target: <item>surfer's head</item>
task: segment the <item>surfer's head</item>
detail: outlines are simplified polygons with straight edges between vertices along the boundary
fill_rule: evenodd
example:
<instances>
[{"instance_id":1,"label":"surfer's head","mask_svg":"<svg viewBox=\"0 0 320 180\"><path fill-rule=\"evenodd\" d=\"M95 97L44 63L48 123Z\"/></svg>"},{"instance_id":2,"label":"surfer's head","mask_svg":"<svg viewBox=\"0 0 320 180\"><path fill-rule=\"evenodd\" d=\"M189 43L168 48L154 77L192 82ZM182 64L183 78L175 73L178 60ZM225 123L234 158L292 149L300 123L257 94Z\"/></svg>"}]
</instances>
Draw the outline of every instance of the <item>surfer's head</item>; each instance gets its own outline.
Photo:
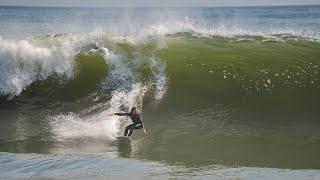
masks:
<instances>
[{"instance_id":1,"label":"surfer's head","mask_svg":"<svg viewBox=\"0 0 320 180\"><path fill-rule=\"evenodd\" d=\"M139 114L138 113L137 107L132 107L131 109L131 113L135 114Z\"/></svg>"}]
</instances>

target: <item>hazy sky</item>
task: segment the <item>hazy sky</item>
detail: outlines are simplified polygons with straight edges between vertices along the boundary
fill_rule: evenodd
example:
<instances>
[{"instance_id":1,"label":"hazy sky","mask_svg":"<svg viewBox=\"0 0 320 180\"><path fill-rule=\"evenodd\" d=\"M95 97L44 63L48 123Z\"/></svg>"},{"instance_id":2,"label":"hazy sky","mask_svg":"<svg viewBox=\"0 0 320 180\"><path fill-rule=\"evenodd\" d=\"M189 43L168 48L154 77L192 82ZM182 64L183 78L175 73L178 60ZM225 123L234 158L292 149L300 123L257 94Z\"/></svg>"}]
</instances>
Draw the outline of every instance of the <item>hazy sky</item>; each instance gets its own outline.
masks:
<instances>
[{"instance_id":1,"label":"hazy sky","mask_svg":"<svg viewBox=\"0 0 320 180\"><path fill-rule=\"evenodd\" d=\"M92 7L99 6L97 7L104 6L246 6L269 5L292 5L315 4L320 4L320 0L0 0L0 5L6 5L29 6L87 6Z\"/></svg>"}]
</instances>

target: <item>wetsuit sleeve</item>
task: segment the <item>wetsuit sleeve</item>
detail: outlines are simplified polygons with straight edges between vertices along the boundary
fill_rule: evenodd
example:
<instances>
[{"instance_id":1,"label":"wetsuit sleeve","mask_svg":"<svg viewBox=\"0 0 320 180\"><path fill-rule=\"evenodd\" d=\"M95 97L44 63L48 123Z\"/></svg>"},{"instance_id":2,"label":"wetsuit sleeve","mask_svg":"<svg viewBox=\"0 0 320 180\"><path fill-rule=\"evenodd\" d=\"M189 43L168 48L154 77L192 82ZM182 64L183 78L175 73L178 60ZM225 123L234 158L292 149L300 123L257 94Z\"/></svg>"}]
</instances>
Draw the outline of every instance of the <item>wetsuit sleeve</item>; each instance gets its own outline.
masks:
<instances>
[{"instance_id":1,"label":"wetsuit sleeve","mask_svg":"<svg viewBox=\"0 0 320 180\"><path fill-rule=\"evenodd\" d=\"M131 114L129 113L117 113L114 115L123 116L129 116Z\"/></svg>"}]
</instances>

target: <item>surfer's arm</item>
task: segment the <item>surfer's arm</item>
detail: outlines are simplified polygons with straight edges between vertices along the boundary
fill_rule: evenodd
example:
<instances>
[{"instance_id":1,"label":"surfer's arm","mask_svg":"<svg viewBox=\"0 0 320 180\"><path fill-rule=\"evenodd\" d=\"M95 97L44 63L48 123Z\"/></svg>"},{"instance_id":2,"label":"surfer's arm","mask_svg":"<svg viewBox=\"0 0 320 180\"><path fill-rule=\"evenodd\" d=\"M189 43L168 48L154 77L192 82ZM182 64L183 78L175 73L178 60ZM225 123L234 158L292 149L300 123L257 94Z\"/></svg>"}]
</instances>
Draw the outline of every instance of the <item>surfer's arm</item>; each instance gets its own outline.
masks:
<instances>
[{"instance_id":1,"label":"surfer's arm","mask_svg":"<svg viewBox=\"0 0 320 180\"><path fill-rule=\"evenodd\" d=\"M123 116L129 116L131 114L129 113L115 113L112 115Z\"/></svg>"},{"instance_id":2,"label":"surfer's arm","mask_svg":"<svg viewBox=\"0 0 320 180\"><path fill-rule=\"evenodd\" d=\"M140 120L143 127L144 134L147 135L148 134L144 124L140 115Z\"/></svg>"}]
</instances>

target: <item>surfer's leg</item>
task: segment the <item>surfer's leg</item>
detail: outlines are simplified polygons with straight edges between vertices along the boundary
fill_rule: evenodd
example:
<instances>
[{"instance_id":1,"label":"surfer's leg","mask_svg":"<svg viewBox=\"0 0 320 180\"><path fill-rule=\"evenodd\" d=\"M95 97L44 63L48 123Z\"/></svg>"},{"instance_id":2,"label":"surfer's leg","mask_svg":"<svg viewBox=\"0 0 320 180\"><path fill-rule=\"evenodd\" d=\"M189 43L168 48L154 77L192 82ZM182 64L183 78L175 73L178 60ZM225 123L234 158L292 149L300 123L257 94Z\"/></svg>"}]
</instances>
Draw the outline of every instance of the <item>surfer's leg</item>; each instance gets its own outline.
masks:
<instances>
[{"instance_id":1,"label":"surfer's leg","mask_svg":"<svg viewBox=\"0 0 320 180\"><path fill-rule=\"evenodd\" d=\"M143 125L141 124L132 124L128 126L125 128L125 131L124 136L131 136L133 132L134 129L139 129L143 128Z\"/></svg>"},{"instance_id":2,"label":"surfer's leg","mask_svg":"<svg viewBox=\"0 0 320 180\"><path fill-rule=\"evenodd\" d=\"M130 125L130 128L127 136L131 136L133 132L133 130L138 129L144 128L143 127L143 125L141 124L134 124Z\"/></svg>"},{"instance_id":3,"label":"surfer's leg","mask_svg":"<svg viewBox=\"0 0 320 180\"><path fill-rule=\"evenodd\" d=\"M134 128L134 124L132 124L131 126L130 124L130 129L127 136L131 136L133 132Z\"/></svg>"},{"instance_id":4,"label":"surfer's leg","mask_svg":"<svg viewBox=\"0 0 320 180\"><path fill-rule=\"evenodd\" d=\"M143 125L141 124L135 124L134 129L139 129L143 128Z\"/></svg>"},{"instance_id":5,"label":"surfer's leg","mask_svg":"<svg viewBox=\"0 0 320 180\"><path fill-rule=\"evenodd\" d=\"M131 136L132 133L134 128L134 124L132 124L128 125L125 129L124 136Z\"/></svg>"},{"instance_id":6,"label":"surfer's leg","mask_svg":"<svg viewBox=\"0 0 320 180\"><path fill-rule=\"evenodd\" d=\"M133 132L133 130L138 129L144 128L143 127L143 125L141 124L133 124L129 126L131 126L131 127L129 131L128 136L131 136Z\"/></svg>"}]
</instances>

